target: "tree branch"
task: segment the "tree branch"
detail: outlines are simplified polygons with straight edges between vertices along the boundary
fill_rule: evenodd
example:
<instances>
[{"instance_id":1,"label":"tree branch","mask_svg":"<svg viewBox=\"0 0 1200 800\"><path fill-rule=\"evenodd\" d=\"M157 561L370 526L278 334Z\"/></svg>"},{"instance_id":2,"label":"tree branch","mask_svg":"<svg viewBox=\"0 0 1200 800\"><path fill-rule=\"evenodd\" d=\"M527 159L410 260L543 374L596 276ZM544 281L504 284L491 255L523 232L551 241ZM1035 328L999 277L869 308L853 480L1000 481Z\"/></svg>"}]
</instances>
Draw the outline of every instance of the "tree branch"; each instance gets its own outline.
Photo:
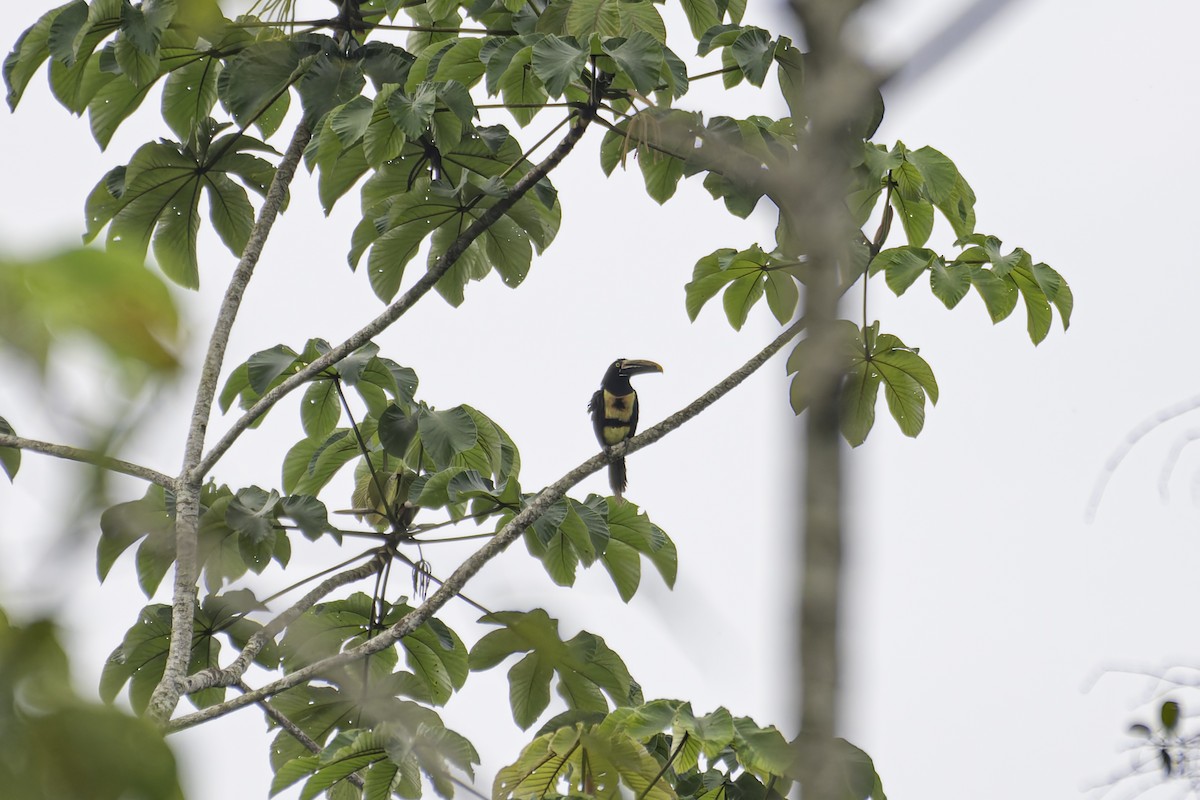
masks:
<instances>
[{"instance_id":1,"label":"tree branch","mask_svg":"<svg viewBox=\"0 0 1200 800\"><path fill-rule=\"evenodd\" d=\"M383 563L378 555L363 564L330 577L311 590L290 607L278 615L252 635L240 653L230 665L223 669L210 669L185 677L180 686L182 693L187 694L217 686L237 685L253 660L267 643L271 641L292 622L323 598L336 589L364 579L378 572Z\"/></svg>"},{"instance_id":2,"label":"tree branch","mask_svg":"<svg viewBox=\"0 0 1200 800\"><path fill-rule=\"evenodd\" d=\"M35 452L67 460L90 464L114 472L138 478L168 489L175 489L175 480L161 472L130 462L115 458L90 450L35 440L13 435L0 434L0 446Z\"/></svg>"},{"instance_id":3,"label":"tree branch","mask_svg":"<svg viewBox=\"0 0 1200 800\"><path fill-rule=\"evenodd\" d=\"M197 574L197 541L199 514L200 475L195 474L194 465L201 459L205 434L229 337L246 289L271 229L286 198L287 191L311 134L307 124L301 122L276 170L259 214L222 300L201 371L187 437L181 474L176 483L176 553L171 635L163 676L152 695L147 712L150 720L160 722L168 719L177 705L182 682L186 675L192 642Z\"/></svg>"},{"instance_id":4,"label":"tree branch","mask_svg":"<svg viewBox=\"0 0 1200 800\"><path fill-rule=\"evenodd\" d=\"M805 320L801 318L739 368L688 405L642 433L588 459L542 490L494 536L461 564L424 603L376 637L354 648L318 661L246 694L173 720L165 726L169 732L186 729L259 701L316 677L331 668L363 658L393 645L403 637L412 633L462 590L466 583L489 561L502 552L571 488L616 458L623 457L654 443L699 414L745 380L805 328Z\"/></svg>"},{"instance_id":5,"label":"tree branch","mask_svg":"<svg viewBox=\"0 0 1200 800\"><path fill-rule=\"evenodd\" d=\"M342 360L386 329L402 316L437 283L465 252L469 246L567 156L578 142L595 115L595 107L589 106L582 109L577 121L564 138L548 156L517 181L506 196L501 198L476 219L448 248L442 256L413 286L376 318L343 342L266 393L238 419L188 475L192 480L200 481L244 431L283 397L328 367Z\"/></svg>"}]
</instances>

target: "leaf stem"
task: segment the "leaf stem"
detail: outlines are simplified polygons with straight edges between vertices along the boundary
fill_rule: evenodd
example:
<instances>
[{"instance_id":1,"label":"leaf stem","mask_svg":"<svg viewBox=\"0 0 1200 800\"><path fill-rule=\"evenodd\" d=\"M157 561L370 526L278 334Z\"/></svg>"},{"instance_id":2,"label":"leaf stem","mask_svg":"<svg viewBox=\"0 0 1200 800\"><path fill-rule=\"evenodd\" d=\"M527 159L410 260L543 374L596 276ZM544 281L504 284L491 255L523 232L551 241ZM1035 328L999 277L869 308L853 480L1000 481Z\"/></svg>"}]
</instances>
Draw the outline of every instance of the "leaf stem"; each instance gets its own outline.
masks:
<instances>
[{"instance_id":1,"label":"leaf stem","mask_svg":"<svg viewBox=\"0 0 1200 800\"><path fill-rule=\"evenodd\" d=\"M644 800L655 785L663 776L677 758L690 737L690 733L685 730L678 744L668 758L659 771L649 783L643 792L638 795L637 800Z\"/></svg>"}]
</instances>

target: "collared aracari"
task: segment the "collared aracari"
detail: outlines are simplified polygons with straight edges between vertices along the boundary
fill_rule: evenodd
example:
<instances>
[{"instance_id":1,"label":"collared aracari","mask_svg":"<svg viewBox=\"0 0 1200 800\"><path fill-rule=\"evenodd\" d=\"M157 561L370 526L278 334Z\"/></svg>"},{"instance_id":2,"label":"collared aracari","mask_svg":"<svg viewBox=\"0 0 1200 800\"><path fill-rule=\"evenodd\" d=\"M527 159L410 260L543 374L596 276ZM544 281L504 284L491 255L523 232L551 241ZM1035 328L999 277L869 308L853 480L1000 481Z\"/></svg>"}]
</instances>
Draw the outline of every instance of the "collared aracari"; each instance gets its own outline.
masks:
<instances>
[{"instance_id":1,"label":"collared aracari","mask_svg":"<svg viewBox=\"0 0 1200 800\"><path fill-rule=\"evenodd\" d=\"M600 389L593 394L588 406L596 436L602 446L607 449L631 437L636 433L639 409L637 394L631 386L630 379L634 375L651 372L662 372L663 368L657 363L646 360L621 358L613 362L606 371ZM616 497L620 499L627 485L626 470L624 457L612 461L609 466L610 485Z\"/></svg>"}]
</instances>

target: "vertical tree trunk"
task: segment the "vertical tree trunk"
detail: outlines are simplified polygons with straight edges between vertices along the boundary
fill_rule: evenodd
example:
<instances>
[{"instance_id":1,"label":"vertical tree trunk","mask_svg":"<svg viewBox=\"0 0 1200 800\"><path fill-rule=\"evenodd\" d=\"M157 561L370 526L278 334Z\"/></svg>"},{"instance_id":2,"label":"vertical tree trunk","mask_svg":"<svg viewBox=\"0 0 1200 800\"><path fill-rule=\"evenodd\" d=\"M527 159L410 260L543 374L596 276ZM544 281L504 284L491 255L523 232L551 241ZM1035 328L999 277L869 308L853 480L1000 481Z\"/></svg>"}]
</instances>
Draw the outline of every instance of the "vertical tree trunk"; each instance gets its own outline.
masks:
<instances>
[{"instance_id":1,"label":"vertical tree trunk","mask_svg":"<svg viewBox=\"0 0 1200 800\"><path fill-rule=\"evenodd\" d=\"M841 587L843 470L838 401L842 365L834 329L846 266L851 263L845 200L851 182L847 156L854 144L852 131L876 84L860 60L843 43L845 19L861 4L856 0L793 0L793 7L807 41L805 97L809 114L809 131L802 141L785 213L806 257L804 312L815 355L799 378L807 382L811 403L807 411L802 445L804 478L801 542L796 570L799 576L796 615L799 625L795 662L801 669L798 717L801 732L800 765L803 800L843 800L842 770L837 745L840 665L838 628Z\"/></svg>"}]
</instances>

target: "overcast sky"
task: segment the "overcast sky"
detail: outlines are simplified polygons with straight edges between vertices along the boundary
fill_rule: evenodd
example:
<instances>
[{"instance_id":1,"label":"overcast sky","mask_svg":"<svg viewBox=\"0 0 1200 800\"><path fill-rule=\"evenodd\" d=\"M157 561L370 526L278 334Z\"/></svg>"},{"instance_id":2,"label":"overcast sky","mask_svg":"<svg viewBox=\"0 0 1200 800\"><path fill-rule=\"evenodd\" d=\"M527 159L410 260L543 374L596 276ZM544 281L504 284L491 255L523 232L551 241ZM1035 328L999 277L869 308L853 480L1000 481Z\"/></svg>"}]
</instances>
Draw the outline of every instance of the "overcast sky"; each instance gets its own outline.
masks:
<instances>
[{"instance_id":1,"label":"overcast sky","mask_svg":"<svg viewBox=\"0 0 1200 800\"><path fill-rule=\"evenodd\" d=\"M1147 437L1114 476L1093 524L1083 520L1088 495L1108 456L1130 429L1159 409L1197 394L1189 336L1199 281L1191 239L1199 213L1195 148L1200 60L1194 41L1200 10L1184 3L1015 2L932 71L896 88L876 142L934 146L953 159L978 194L978 227L1052 265L1070 281L1077 302L1071 329L1031 346L1021 310L995 327L974 295L950 313L919 283L897 300L880 281L871 287L871 315L930 361L942 391L919 439L901 437L883 412L867 444L852 453L843 733L874 756L890 798L1068 798L1119 771L1124 729L1161 687L1142 678L1103 671L1197 662L1192 620L1200 514L1193 499L1200 450L1185 450L1162 503L1158 475L1174 443L1200 422L1185 415ZM608 362L618 356L653 358L667 371L639 379L643 419L650 424L692 400L770 340L775 329L764 308L737 334L714 306L689 324L681 291L696 259L719 247L771 243L769 214L742 223L725 214L694 178L662 210L644 196L637 172L602 178L593 133L555 179L565 207L562 233L517 292L493 279L468 287L466 304L456 311L432 295L378 341L385 354L418 370L422 398L439 407L469 402L499 422L520 445L526 489L550 482L596 450L584 407ZM701 713L718 705L788 729L790 561L794 538L796 437L780 358L704 415L629 462L630 497L676 540L680 553L679 585L669 593L650 569L632 603L622 605L602 569L583 574L574 591L555 588L519 542L471 583L468 594L494 609L546 607L569 636L582 627L604 637L624 658L648 695L690 699ZM0 485L0 603L18 608L57 607L75 646L80 685L93 687L100 665L142 606L126 556L103 588L93 579L94 518L62 520L82 471L29 454L15 486ZM324 223L309 176L302 174L252 285L230 349L231 364L273 344L345 337L380 308L362 274L350 274L343 259L359 205L351 192ZM54 104L39 76L15 115L0 118L0 184L6 188L0 231L5 253L37 253L73 240L82 229L83 198L103 172L164 131L149 104L100 155L85 125ZM270 779L261 716L246 711L175 738L194 798L264 796ZM443 715L481 749L481 788L528 738L511 724L504 684L476 675ZM897 63L967 4L948 0L879 3L863 28L866 48L880 65ZM217 477L233 485L277 486L279 453L299 436L294 403L285 403L218 466ZM124 456L176 472L190 400L186 390L163 396ZM0 413L29 437L75 441L76 430L38 411L30 373L6 366ZM233 259L207 239L199 295L180 295L191 331L202 340ZM54 370L58 412L93 410L106 388L72 365ZM771 93L740 95L724 107L710 94L687 100L711 113L780 113ZM14 7L0 22L5 50L34 13ZM442 616L471 642L475 613L460 603ZM468 550L430 549L425 553L445 575ZM65 526L85 537L81 555L69 556L56 544ZM786 34L780 10L759 2L751 12ZM609 327L613 286L624 288L621 326ZM332 554L297 549L296 561L316 567ZM205 748L220 748L229 767L216 771ZM142 493L132 482L117 484L120 501ZM607 491L598 475L575 492Z\"/></svg>"}]
</instances>

